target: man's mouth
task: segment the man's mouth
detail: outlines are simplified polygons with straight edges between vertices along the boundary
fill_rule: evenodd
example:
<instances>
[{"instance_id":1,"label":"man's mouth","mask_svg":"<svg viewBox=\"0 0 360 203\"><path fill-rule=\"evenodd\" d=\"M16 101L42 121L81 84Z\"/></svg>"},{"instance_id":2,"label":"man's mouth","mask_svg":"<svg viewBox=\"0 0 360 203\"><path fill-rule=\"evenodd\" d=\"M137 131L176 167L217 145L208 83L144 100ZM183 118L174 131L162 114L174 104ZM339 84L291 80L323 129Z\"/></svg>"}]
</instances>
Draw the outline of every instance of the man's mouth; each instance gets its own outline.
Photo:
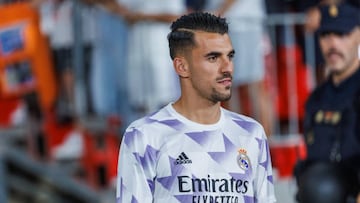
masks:
<instances>
[{"instance_id":1,"label":"man's mouth","mask_svg":"<svg viewBox=\"0 0 360 203\"><path fill-rule=\"evenodd\" d=\"M343 55L341 53L337 52L330 52L326 55L328 59L332 61L338 59L339 58L343 58Z\"/></svg>"},{"instance_id":2,"label":"man's mouth","mask_svg":"<svg viewBox=\"0 0 360 203\"><path fill-rule=\"evenodd\" d=\"M232 79L230 78L225 78L218 81L218 83L220 83L224 85L225 86L230 86L232 83Z\"/></svg>"}]
</instances>

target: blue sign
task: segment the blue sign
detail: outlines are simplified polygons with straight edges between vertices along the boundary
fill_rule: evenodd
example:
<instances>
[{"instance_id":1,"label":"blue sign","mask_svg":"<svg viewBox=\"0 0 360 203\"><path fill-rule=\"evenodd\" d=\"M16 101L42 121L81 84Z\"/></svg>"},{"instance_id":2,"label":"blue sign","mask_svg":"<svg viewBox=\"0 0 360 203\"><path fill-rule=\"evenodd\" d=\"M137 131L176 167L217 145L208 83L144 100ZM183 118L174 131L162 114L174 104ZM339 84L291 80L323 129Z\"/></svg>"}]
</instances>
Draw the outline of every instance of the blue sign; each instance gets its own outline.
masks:
<instances>
[{"instance_id":1,"label":"blue sign","mask_svg":"<svg viewBox=\"0 0 360 203\"><path fill-rule=\"evenodd\" d=\"M23 49L24 47L23 27L24 26L18 26L8 29L4 30L0 30L0 53L4 54L2 55L7 55L12 53L17 50Z\"/></svg>"}]
</instances>

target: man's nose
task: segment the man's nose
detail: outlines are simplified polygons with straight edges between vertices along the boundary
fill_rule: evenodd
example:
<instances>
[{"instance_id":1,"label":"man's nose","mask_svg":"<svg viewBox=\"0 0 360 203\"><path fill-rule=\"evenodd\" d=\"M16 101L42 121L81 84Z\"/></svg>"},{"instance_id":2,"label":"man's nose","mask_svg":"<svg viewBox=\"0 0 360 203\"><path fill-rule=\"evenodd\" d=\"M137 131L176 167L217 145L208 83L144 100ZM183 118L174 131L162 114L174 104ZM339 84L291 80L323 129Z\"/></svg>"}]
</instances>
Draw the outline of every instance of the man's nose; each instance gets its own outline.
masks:
<instances>
[{"instance_id":1,"label":"man's nose","mask_svg":"<svg viewBox=\"0 0 360 203\"><path fill-rule=\"evenodd\" d=\"M227 72L232 73L234 68L233 66L233 62L232 59L230 59L227 57L223 59L221 71L223 72Z\"/></svg>"}]
</instances>

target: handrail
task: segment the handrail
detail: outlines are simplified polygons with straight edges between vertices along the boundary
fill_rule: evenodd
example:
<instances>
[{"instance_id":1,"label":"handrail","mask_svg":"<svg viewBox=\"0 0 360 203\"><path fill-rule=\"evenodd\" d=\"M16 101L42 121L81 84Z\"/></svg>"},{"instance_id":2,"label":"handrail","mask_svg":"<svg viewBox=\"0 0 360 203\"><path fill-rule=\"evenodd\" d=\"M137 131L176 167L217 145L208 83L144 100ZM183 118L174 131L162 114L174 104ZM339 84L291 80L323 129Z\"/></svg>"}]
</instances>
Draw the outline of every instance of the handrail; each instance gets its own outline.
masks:
<instances>
[{"instance_id":1,"label":"handrail","mask_svg":"<svg viewBox=\"0 0 360 203\"><path fill-rule=\"evenodd\" d=\"M306 20L306 17L304 13L285 13L283 14L270 14L267 16L266 23L268 25L289 25L300 24L304 24Z\"/></svg>"},{"instance_id":2,"label":"handrail","mask_svg":"<svg viewBox=\"0 0 360 203\"><path fill-rule=\"evenodd\" d=\"M41 183L47 185L47 190L52 190L57 195L77 200L77 202L91 203L95 203L100 201L96 192L95 192L84 184L77 182L71 177L70 177L59 168L32 160L26 154L20 150L2 146L0 153L0 169L0 173L0 180L5 180L2 184L4 188L0 191L6 191L7 187L10 187L16 190L26 192L23 186L26 184L10 184L10 181L26 181L28 178L28 186L39 187L39 184L33 184L34 178L36 183ZM25 178L17 178L16 175L25 176ZM29 188L32 190L37 190L42 188ZM4 198L10 195L5 193ZM13 170L5 170L10 168Z\"/></svg>"}]
</instances>

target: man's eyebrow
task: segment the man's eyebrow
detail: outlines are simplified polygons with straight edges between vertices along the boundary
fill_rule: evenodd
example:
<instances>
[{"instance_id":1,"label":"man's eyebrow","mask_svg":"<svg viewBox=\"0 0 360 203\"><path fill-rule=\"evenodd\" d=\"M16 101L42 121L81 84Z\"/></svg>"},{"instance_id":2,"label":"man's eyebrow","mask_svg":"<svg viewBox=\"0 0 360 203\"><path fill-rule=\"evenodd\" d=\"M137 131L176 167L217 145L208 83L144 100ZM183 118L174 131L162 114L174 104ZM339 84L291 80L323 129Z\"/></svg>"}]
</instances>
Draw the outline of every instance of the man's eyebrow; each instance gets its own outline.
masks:
<instances>
[{"instance_id":1,"label":"man's eyebrow","mask_svg":"<svg viewBox=\"0 0 360 203\"><path fill-rule=\"evenodd\" d=\"M235 50L234 49L232 50L227 54L230 55L234 55L235 54Z\"/></svg>"},{"instance_id":2,"label":"man's eyebrow","mask_svg":"<svg viewBox=\"0 0 360 203\"><path fill-rule=\"evenodd\" d=\"M215 56L219 56L223 54L220 52L212 51L214 52L210 52L204 55L204 57Z\"/></svg>"},{"instance_id":3,"label":"man's eyebrow","mask_svg":"<svg viewBox=\"0 0 360 203\"><path fill-rule=\"evenodd\" d=\"M204 55L204 57L215 56L219 56L223 54L221 52L213 51L211 52L210 52ZM231 50L227 55L235 54L235 50Z\"/></svg>"}]
</instances>

